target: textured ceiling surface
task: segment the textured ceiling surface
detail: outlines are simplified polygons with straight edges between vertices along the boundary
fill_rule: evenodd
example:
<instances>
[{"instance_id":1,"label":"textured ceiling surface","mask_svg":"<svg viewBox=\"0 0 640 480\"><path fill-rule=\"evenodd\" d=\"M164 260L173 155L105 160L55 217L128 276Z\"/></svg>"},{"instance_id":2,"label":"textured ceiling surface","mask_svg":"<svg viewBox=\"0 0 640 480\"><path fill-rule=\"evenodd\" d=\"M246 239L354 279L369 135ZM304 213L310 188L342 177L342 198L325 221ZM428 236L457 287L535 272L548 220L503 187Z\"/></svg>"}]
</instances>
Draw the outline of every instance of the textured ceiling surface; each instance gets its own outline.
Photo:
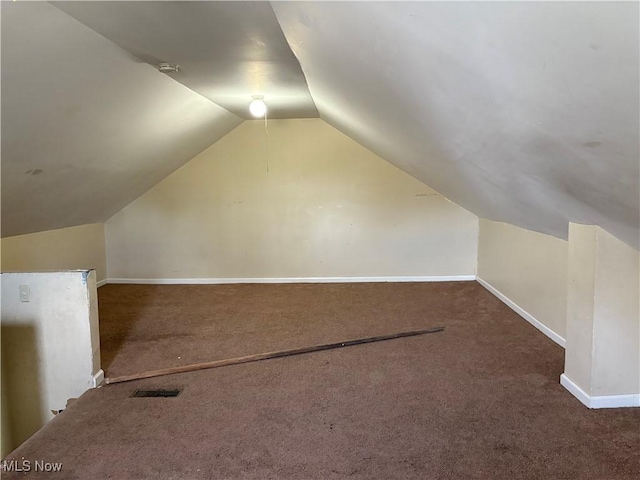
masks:
<instances>
[{"instance_id":1,"label":"textured ceiling surface","mask_svg":"<svg viewBox=\"0 0 640 480\"><path fill-rule=\"evenodd\" d=\"M154 65L165 63L179 64L181 70L170 77L242 118L249 119L248 105L254 95L262 95L269 108L268 118L292 118L319 117L298 61L291 51L268 2L98 2L54 2L53 4L139 58Z\"/></svg>"},{"instance_id":2,"label":"textured ceiling surface","mask_svg":"<svg viewBox=\"0 0 640 480\"><path fill-rule=\"evenodd\" d=\"M263 94L277 117L320 116L337 128L476 215L567 238L568 221L599 225L637 249L640 245L639 3L597 2L236 2L65 2L60 4L2 1L2 236L103 221L240 123L250 95ZM162 61L181 64L183 71L170 78L149 65Z\"/></svg>"},{"instance_id":3,"label":"textured ceiling surface","mask_svg":"<svg viewBox=\"0 0 640 480\"><path fill-rule=\"evenodd\" d=\"M569 221L598 224L637 249L640 224L638 3L582 2L485 2L473 3L443 2L339 2L335 3L273 2L272 6L292 49L300 62L321 117L356 140L477 215L566 238Z\"/></svg>"}]
</instances>

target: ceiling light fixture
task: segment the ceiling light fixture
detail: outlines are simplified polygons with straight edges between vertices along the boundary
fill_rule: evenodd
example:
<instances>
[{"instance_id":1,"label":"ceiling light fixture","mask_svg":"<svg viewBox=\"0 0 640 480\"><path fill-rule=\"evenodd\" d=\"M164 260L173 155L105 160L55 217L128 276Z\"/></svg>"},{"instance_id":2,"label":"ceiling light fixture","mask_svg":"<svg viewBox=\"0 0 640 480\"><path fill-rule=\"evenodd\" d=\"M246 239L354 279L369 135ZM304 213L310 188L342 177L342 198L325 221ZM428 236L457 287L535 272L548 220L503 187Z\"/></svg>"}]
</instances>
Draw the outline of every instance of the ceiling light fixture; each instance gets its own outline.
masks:
<instances>
[{"instance_id":1,"label":"ceiling light fixture","mask_svg":"<svg viewBox=\"0 0 640 480\"><path fill-rule=\"evenodd\" d=\"M266 114L267 108L262 96L254 96L252 101L249 106L250 113L257 118L264 117Z\"/></svg>"}]
</instances>

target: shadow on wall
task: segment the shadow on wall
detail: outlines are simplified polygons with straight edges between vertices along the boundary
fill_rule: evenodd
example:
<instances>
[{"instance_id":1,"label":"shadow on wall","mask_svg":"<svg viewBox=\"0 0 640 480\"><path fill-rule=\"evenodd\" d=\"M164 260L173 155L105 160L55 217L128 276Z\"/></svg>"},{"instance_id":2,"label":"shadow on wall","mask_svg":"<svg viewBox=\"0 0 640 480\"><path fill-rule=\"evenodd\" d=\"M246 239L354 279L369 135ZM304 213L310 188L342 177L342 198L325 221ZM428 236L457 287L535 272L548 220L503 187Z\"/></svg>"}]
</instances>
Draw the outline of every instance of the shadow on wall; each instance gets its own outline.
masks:
<instances>
[{"instance_id":1,"label":"shadow on wall","mask_svg":"<svg viewBox=\"0 0 640 480\"><path fill-rule=\"evenodd\" d=\"M6 455L40 429L45 422L42 413L43 400L39 375L39 360L37 350L37 336L35 327L31 325L1 325L2 398L2 457Z\"/></svg>"}]
</instances>

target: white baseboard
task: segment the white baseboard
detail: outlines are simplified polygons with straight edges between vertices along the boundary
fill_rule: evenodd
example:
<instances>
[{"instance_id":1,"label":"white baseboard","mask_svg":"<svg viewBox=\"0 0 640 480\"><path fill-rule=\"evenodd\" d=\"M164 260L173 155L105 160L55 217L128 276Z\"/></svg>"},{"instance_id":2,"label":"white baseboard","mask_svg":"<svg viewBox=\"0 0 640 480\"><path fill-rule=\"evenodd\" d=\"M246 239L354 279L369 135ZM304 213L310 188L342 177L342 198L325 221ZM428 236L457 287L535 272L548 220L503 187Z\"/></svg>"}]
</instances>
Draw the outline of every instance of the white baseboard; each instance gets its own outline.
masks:
<instances>
[{"instance_id":1,"label":"white baseboard","mask_svg":"<svg viewBox=\"0 0 640 480\"><path fill-rule=\"evenodd\" d=\"M572 381L563 373L560 377L560 384L564 387L582 403L589 408L591 408L591 397L579 387Z\"/></svg>"},{"instance_id":2,"label":"white baseboard","mask_svg":"<svg viewBox=\"0 0 640 480\"><path fill-rule=\"evenodd\" d=\"M294 277L272 278L165 278L161 279L149 278L109 278L107 283L114 284L230 284L241 284L254 283L267 284L290 283L366 283L389 282L436 282L459 281L472 281L476 279L475 275L455 275L453 276L388 276L380 277Z\"/></svg>"},{"instance_id":3,"label":"white baseboard","mask_svg":"<svg viewBox=\"0 0 640 480\"><path fill-rule=\"evenodd\" d=\"M108 279L104 279L97 282L97 288L101 287L107 284L108 283Z\"/></svg>"},{"instance_id":4,"label":"white baseboard","mask_svg":"<svg viewBox=\"0 0 640 480\"><path fill-rule=\"evenodd\" d=\"M560 378L560 384L564 387L586 406L591 409L611 408L630 407L640 407L640 394L609 395L603 396L590 396L585 392L567 376L563 373Z\"/></svg>"},{"instance_id":5,"label":"white baseboard","mask_svg":"<svg viewBox=\"0 0 640 480\"><path fill-rule=\"evenodd\" d=\"M478 276L475 280L479 283L513 310L526 320L556 343L564 348L565 348L566 340L522 308L519 306L505 295L490 284Z\"/></svg>"},{"instance_id":6,"label":"white baseboard","mask_svg":"<svg viewBox=\"0 0 640 480\"><path fill-rule=\"evenodd\" d=\"M95 388L99 386L103 383L105 379L104 372L101 368L97 373L92 376L92 378L89 383L90 383L90 388Z\"/></svg>"}]
</instances>

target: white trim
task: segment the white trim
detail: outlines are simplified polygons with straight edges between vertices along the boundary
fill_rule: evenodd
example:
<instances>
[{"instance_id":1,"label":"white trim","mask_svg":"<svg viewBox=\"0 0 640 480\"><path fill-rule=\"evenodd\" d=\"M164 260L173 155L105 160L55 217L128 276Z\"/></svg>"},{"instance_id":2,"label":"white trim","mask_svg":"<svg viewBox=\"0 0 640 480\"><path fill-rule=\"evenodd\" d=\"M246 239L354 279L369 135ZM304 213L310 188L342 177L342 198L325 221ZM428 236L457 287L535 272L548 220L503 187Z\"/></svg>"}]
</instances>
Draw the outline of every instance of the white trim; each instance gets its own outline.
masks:
<instances>
[{"instance_id":1,"label":"white trim","mask_svg":"<svg viewBox=\"0 0 640 480\"><path fill-rule=\"evenodd\" d=\"M138 278L109 278L107 283L114 284L236 284L257 283L266 284L289 283L363 283L386 282L435 282L458 281L472 281L476 279L475 275L456 275L452 276L408 276L386 277L294 277L272 278L164 278L160 279Z\"/></svg>"},{"instance_id":2,"label":"white trim","mask_svg":"<svg viewBox=\"0 0 640 480\"><path fill-rule=\"evenodd\" d=\"M526 320L556 343L564 348L565 348L566 340L561 336L545 325L528 312L511 300L504 294L480 277L476 277L477 282L479 283L513 310Z\"/></svg>"},{"instance_id":3,"label":"white trim","mask_svg":"<svg viewBox=\"0 0 640 480\"><path fill-rule=\"evenodd\" d=\"M105 278L106 279L101 280L97 282L97 288L101 287L105 285L109 282L109 280Z\"/></svg>"},{"instance_id":4,"label":"white trim","mask_svg":"<svg viewBox=\"0 0 640 480\"><path fill-rule=\"evenodd\" d=\"M591 408L591 397L585 392L576 384L571 380L563 373L560 377L560 384L574 396L582 403L589 408Z\"/></svg>"},{"instance_id":5,"label":"white trim","mask_svg":"<svg viewBox=\"0 0 640 480\"><path fill-rule=\"evenodd\" d=\"M591 409L611 408L630 407L640 407L640 394L609 395L603 396L590 396L576 384L564 373L560 376L560 384L564 387L586 406Z\"/></svg>"},{"instance_id":6,"label":"white trim","mask_svg":"<svg viewBox=\"0 0 640 480\"><path fill-rule=\"evenodd\" d=\"M590 408L594 409L609 408L634 407L640 407L640 394L628 394L624 395L593 396L592 395Z\"/></svg>"},{"instance_id":7,"label":"white trim","mask_svg":"<svg viewBox=\"0 0 640 480\"><path fill-rule=\"evenodd\" d=\"M93 375L89 383L90 384L90 388L95 388L99 386L104 382L105 378L104 372L101 368L98 372Z\"/></svg>"}]
</instances>

